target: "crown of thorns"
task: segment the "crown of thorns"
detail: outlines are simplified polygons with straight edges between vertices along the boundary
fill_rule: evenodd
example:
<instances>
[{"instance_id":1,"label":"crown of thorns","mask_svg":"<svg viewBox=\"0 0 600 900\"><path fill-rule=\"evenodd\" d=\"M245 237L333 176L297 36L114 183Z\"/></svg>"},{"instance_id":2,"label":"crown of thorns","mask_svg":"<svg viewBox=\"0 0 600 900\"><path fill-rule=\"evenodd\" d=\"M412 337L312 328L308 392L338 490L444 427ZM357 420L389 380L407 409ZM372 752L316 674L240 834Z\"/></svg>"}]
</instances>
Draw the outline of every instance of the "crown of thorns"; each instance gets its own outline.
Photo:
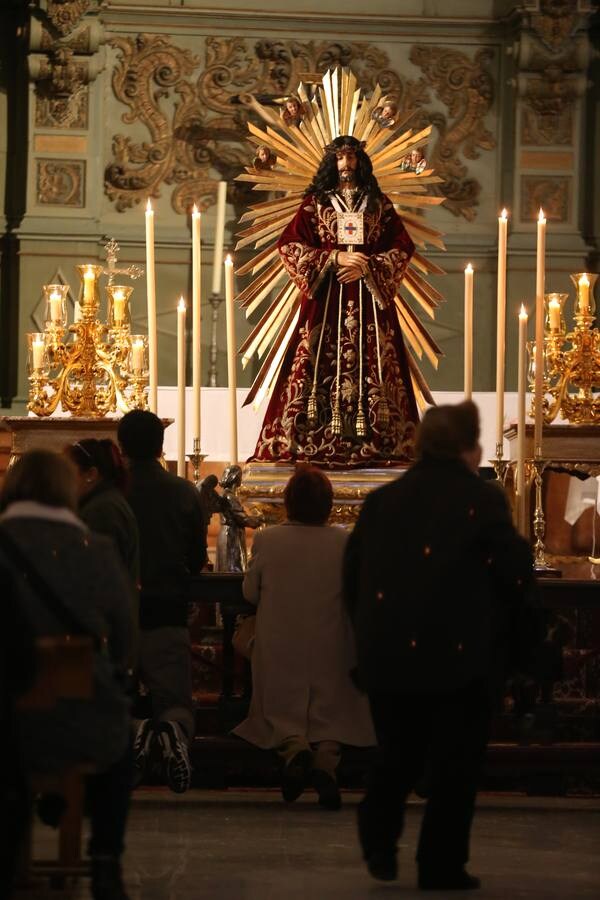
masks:
<instances>
[{"instance_id":1,"label":"crown of thorns","mask_svg":"<svg viewBox=\"0 0 600 900\"><path fill-rule=\"evenodd\" d=\"M364 149L366 145L366 141L360 141L355 138L350 137L345 139L343 143L338 143L341 138L337 138L325 147L326 153L337 153L345 151L355 151L359 149L365 150Z\"/></svg>"}]
</instances>

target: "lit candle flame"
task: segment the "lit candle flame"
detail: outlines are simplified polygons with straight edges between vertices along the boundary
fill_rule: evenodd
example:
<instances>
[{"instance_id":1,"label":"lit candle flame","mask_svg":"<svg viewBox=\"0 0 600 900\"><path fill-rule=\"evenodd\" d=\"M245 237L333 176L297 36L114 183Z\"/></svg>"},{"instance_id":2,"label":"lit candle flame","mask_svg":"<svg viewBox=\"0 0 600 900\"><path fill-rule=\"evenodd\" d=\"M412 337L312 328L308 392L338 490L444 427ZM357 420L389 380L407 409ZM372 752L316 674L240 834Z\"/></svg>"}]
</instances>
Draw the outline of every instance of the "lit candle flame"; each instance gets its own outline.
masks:
<instances>
[{"instance_id":1,"label":"lit candle flame","mask_svg":"<svg viewBox=\"0 0 600 900\"><path fill-rule=\"evenodd\" d=\"M589 287L590 283L588 278L587 273L583 273L580 278L579 281L579 285L585 287Z\"/></svg>"},{"instance_id":2,"label":"lit candle flame","mask_svg":"<svg viewBox=\"0 0 600 900\"><path fill-rule=\"evenodd\" d=\"M180 296L178 304L178 311L183 312L185 312L186 308L186 304L184 299L183 296Z\"/></svg>"},{"instance_id":3,"label":"lit candle flame","mask_svg":"<svg viewBox=\"0 0 600 900\"><path fill-rule=\"evenodd\" d=\"M148 198L146 208L146 213L149 214L153 214L153 210L150 198Z\"/></svg>"},{"instance_id":4,"label":"lit candle flame","mask_svg":"<svg viewBox=\"0 0 600 900\"><path fill-rule=\"evenodd\" d=\"M229 254L227 254L226 259L225 257L224 264L227 266L229 266L233 265L233 261L231 255Z\"/></svg>"},{"instance_id":5,"label":"lit candle flame","mask_svg":"<svg viewBox=\"0 0 600 900\"><path fill-rule=\"evenodd\" d=\"M542 208L541 207L539 211L538 222L541 224L545 224L546 221L544 212Z\"/></svg>"},{"instance_id":6,"label":"lit candle flame","mask_svg":"<svg viewBox=\"0 0 600 900\"><path fill-rule=\"evenodd\" d=\"M523 318L527 319L528 318L528 314L525 306L523 302L520 307L519 318Z\"/></svg>"},{"instance_id":7,"label":"lit candle flame","mask_svg":"<svg viewBox=\"0 0 600 900\"><path fill-rule=\"evenodd\" d=\"M192 216L195 217L199 216L200 215L200 211L199 211L197 206L195 202L192 211Z\"/></svg>"},{"instance_id":8,"label":"lit candle flame","mask_svg":"<svg viewBox=\"0 0 600 900\"><path fill-rule=\"evenodd\" d=\"M473 274L473 267L471 263L468 263L465 269L465 273Z\"/></svg>"},{"instance_id":9,"label":"lit candle flame","mask_svg":"<svg viewBox=\"0 0 600 900\"><path fill-rule=\"evenodd\" d=\"M505 221L506 221L508 217L508 213L506 209L507 208L504 208L501 213L500 218Z\"/></svg>"}]
</instances>

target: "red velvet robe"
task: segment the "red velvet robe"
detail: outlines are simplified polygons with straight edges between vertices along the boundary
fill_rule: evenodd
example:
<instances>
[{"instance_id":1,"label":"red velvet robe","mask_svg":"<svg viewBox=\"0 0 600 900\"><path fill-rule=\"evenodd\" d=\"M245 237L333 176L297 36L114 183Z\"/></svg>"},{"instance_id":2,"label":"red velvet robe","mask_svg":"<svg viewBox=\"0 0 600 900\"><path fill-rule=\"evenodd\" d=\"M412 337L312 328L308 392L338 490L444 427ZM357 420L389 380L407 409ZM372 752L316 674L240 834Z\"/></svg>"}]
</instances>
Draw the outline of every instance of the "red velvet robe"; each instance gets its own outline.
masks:
<instances>
[{"instance_id":1,"label":"red velvet robe","mask_svg":"<svg viewBox=\"0 0 600 900\"><path fill-rule=\"evenodd\" d=\"M360 323L359 282L342 286L342 320L338 320L340 286L333 271L333 250L346 248L337 244L337 212L329 203L322 205L308 194L277 244L289 276L303 290L297 332L291 340L273 389L252 460L276 462L306 461L332 468L354 468L408 463L412 458L418 413L409 373L407 356L393 301L415 246L387 197L374 213L364 212L364 243L353 248L370 256L370 272L362 285L362 328ZM331 417L337 391L338 357L338 330L339 342L341 436L333 433ZM366 419L366 435L360 438L356 432L360 382L363 386L362 410ZM307 407L313 385L317 355L316 419L307 418ZM378 351L374 307L377 315L379 346ZM322 328L324 337L318 350ZM362 353L362 379L359 368Z\"/></svg>"}]
</instances>

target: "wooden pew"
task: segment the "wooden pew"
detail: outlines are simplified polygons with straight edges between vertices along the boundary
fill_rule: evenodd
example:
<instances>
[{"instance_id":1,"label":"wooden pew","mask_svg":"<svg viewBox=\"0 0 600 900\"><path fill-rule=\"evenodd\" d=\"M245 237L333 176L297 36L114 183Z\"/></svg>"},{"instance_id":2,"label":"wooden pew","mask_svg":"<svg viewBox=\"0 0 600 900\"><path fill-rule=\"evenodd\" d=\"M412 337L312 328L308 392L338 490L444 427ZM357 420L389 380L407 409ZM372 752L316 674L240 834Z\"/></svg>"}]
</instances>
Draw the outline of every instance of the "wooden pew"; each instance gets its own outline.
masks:
<instances>
[{"instance_id":1,"label":"wooden pew","mask_svg":"<svg viewBox=\"0 0 600 900\"><path fill-rule=\"evenodd\" d=\"M19 880L26 883L36 876L50 877L52 886L61 887L67 877L89 875L89 864L81 855L82 830L85 796L85 777L94 771L93 765L83 763L70 765L55 773L28 771L26 775L28 781L32 806L29 812L29 824L23 847ZM30 711L49 711L62 699L91 699L93 694L93 664L94 650L91 638L64 635L40 638L37 642L39 671L36 680L30 691L21 697L17 705L18 709ZM59 822L58 855L55 859L35 859L33 851L33 800L40 793L56 793L64 796L66 808Z\"/></svg>"}]
</instances>

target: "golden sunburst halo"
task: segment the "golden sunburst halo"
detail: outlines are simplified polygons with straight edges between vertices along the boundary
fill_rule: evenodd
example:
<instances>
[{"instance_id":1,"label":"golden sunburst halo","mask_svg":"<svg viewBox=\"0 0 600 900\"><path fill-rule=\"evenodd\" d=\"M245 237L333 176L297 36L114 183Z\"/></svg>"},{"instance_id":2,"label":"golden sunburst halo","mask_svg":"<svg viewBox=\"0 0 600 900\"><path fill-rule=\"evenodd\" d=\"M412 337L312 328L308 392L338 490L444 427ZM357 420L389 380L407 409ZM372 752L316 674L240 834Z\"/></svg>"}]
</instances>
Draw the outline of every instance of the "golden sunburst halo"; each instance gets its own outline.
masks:
<instances>
[{"instance_id":1,"label":"golden sunburst halo","mask_svg":"<svg viewBox=\"0 0 600 900\"><path fill-rule=\"evenodd\" d=\"M416 131L405 127L411 116L384 128L374 114L385 98L379 84L368 98L363 95L353 72L337 67L327 71L312 92L301 82L296 92L301 112L299 126L290 123L248 94L246 101L262 120L263 128L248 122L248 139L255 147L266 146L277 160L272 167L261 168L250 166L235 180L251 182L255 191L269 192L271 199L251 205L241 217L236 250L251 246L258 253L235 271L239 275L255 276L237 297L248 317L266 303L262 315L239 349L244 369L256 353L262 363L245 402L259 404L275 383L286 349L296 329L302 293L291 281L279 256L276 242L293 217L322 160L327 145L340 135L351 135L364 143L380 187L393 203L417 248L406 271L402 284L404 289L394 299L398 319L407 347L412 383L417 402L422 409L433 400L419 363L425 356L436 370L442 353L409 301L414 301L421 312L432 319L444 296L428 282L426 276L445 274L443 270L423 255L429 245L445 251L441 232L425 223L422 211L443 202L445 198L428 194L429 186L443 181L430 167L418 172L404 170L402 163L413 149L425 147L431 132L431 126Z\"/></svg>"}]
</instances>

